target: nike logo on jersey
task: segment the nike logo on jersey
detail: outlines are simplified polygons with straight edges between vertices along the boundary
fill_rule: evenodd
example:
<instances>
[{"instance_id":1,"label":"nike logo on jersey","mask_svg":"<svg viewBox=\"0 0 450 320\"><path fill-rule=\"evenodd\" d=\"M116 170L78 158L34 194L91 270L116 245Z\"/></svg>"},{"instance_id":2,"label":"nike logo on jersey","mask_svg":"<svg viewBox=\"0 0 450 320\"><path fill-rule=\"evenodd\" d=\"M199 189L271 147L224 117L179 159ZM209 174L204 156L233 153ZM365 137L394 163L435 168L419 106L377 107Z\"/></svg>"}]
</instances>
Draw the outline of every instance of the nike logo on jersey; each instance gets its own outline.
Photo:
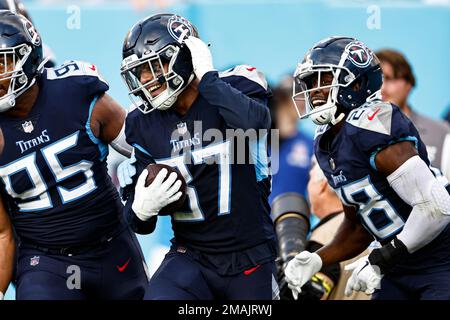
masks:
<instances>
[{"instance_id":1,"label":"nike logo on jersey","mask_svg":"<svg viewBox=\"0 0 450 320\"><path fill-rule=\"evenodd\" d=\"M246 68L249 72L250 70L250 72L255 70L257 68L253 67L248 67L250 68Z\"/></svg>"},{"instance_id":2,"label":"nike logo on jersey","mask_svg":"<svg viewBox=\"0 0 450 320\"><path fill-rule=\"evenodd\" d=\"M117 265L116 266L119 272L122 272L120 273L124 272L128 265L131 260L131 258L129 258L125 264L121 266Z\"/></svg>"},{"instance_id":3,"label":"nike logo on jersey","mask_svg":"<svg viewBox=\"0 0 450 320\"><path fill-rule=\"evenodd\" d=\"M372 121L376 115L381 109L382 108L378 108L370 115L368 115L368 120Z\"/></svg>"},{"instance_id":4,"label":"nike logo on jersey","mask_svg":"<svg viewBox=\"0 0 450 320\"><path fill-rule=\"evenodd\" d=\"M93 65L88 68L94 71L96 71L96 67L97 66Z\"/></svg>"},{"instance_id":5,"label":"nike logo on jersey","mask_svg":"<svg viewBox=\"0 0 450 320\"><path fill-rule=\"evenodd\" d=\"M244 274L248 276L249 275L253 273L262 266L260 265L258 265L254 267L244 271Z\"/></svg>"}]
</instances>

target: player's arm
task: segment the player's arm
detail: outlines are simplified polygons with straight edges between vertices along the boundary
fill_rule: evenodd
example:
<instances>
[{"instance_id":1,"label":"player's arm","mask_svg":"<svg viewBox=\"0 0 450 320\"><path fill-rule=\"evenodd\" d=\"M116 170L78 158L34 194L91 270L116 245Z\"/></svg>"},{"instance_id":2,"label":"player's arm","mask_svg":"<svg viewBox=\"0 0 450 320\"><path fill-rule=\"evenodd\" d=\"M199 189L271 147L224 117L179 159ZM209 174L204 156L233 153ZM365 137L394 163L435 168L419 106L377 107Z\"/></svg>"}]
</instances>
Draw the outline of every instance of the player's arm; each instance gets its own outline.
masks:
<instances>
[{"instance_id":1,"label":"player's arm","mask_svg":"<svg viewBox=\"0 0 450 320\"><path fill-rule=\"evenodd\" d=\"M438 236L450 221L450 196L448 192L432 173L428 166L418 155L412 143L406 141L391 145L378 153L375 159L376 168L386 176L390 185L403 200L413 208L402 230L392 241L381 248L373 250L369 257L371 264L379 266L382 273L401 261L411 253L415 252L429 243Z\"/></svg>"},{"instance_id":2,"label":"player's arm","mask_svg":"<svg viewBox=\"0 0 450 320\"><path fill-rule=\"evenodd\" d=\"M358 255L365 250L374 239L367 231L361 223L357 216L355 207L344 206L344 218L332 241L328 244L319 249L316 253L318 254L322 261L323 266L325 266L350 259Z\"/></svg>"},{"instance_id":3,"label":"player's arm","mask_svg":"<svg viewBox=\"0 0 450 320\"><path fill-rule=\"evenodd\" d=\"M109 144L118 152L126 157L130 157L133 149L126 141L125 136L125 125L126 111L111 97L106 93L99 96L94 106L90 123L92 132L96 138L107 144Z\"/></svg>"},{"instance_id":4,"label":"player's arm","mask_svg":"<svg viewBox=\"0 0 450 320\"><path fill-rule=\"evenodd\" d=\"M373 239L361 224L356 215L356 210L351 207L344 206L345 217L333 239L330 243L320 249L316 252L312 253L308 251L304 251L296 255L288 264L285 270L285 278L289 287L292 291L295 299L302 290L302 286L314 275L325 266L352 258L365 250Z\"/></svg>"},{"instance_id":5,"label":"player's arm","mask_svg":"<svg viewBox=\"0 0 450 320\"><path fill-rule=\"evenodd\" d=\"M8 215L4 206L3 201L0 196L0 300L4 299L3 298L3 294L5 293L12 278L15 250L15 245L13 231L11 223Z\"/></svg>"},{"instance_id":6,"label":"player's arm","mask_svg":"<svg viewBox=\"0 0 450 320\"><path fill-rule=\"evenodd\" d=\"M219 106L219 111L229 127L234 128L239 128L244 130L251 129L269 129L271 122L270 113L267 105L267 101L252 98L233 87L219 78L217 71L213 68L212 57L209 48L202 40L194 37L189 37L185 42L190 50L195 74L200 81L198 89L202 96L211 104Z\"/></svg>"},{"instance_id":7,"label":"player's arm","mask_svg":"<svg viewBox=\"0 0 450 320\"><path fill-rule=\"evenodd\" d=\"M229 127L236 129L241 129L245 130L252 129L269 129L271 122L270 112L267 106L267 101L265 101L250 97L233 87L229 84L220 79L217 72L209 72L204 77L200 83L198 89L202 96L210 103L219 107L219 112Z\"/></svg>"},{"instance_id":8,"label":"player's arm","mask_svg":"<svg viewBox=\"0 0 450 320\"><path fill-rule=\"evenodd\" d=\"M144 169L149 163L154 161L138 149L135 149L131 159L135 159L132 165L134 172L132 176L125 172L129 172L131 169L123 169L119 170L121 165L129 159L125 160L118 168L118 175L121 186L121 194L123 201L126 201L124 210L124 214L131 228L135 233L142 234L150 234L155 230L157 221L157 214L144 220L140 219L133 209L133 204L135 200L136 192L136 187L138 183L137 177L141 176ZM129 179L129 183L124 181ZM119 178L122 174L123 178ZM126 167L129 164L125 163ZM142 181L140 181L141 185Z\"/></svg>"},{"instance_id":9,"label":"player's arm","mask_svg":"<svg viewBox=\"0 0 450 320\"><path fill-rule=\"evenodd\" d=\"M126 210L129 210L128 215L129 216L132 228L136 233L143 234L151 233L155 228L158 214L161 209L169 204L178 200L183 193L179 190L182 184L181 180L177 180L177 174L174 172L168 174L168 169L164 168L158 172L152 183L147 186L145 185L148 173L148 169L144 169L137 180L134 191L131 196L127 201Z\"/></svg>"},{"instance_id":10,"label":"player's arm","mask_svg":"<svg viewBox=\"0 0 450 320\"><path fill-rule=\"evenodd\" d=\"M132 206L134 202L135 193L133 192L129 197L125 206L125 215L131 228L135 233L140 234L150 234L155 230L157 221L157 214L151 217L145 221L140 219L133 210Z\"/></svg>"},{"instance_id":11,"label":"player's arm","mask_svg":"<svg viewBox=\"0 0 450 320\"><path fill-rule=\"evenodd\" d=\"M154 231L157 220L157 216L160 210L167 205L178 200L182 195L180 189L182 182L177 178L177 174L173 172L169 174L167 169L164 168L160 170L152 182L146 187L146 183L148 172L146 168L149 163L154 163L153 159L137 148L136 151L136 167L139 174L137 181L128 187L129 192L125 210L125 214L132 228L136 233L143 234L148 234Z\"/></svg>"},{"instance_id":12,"label":"player's arm","mask_svg":"<svg viewBox=\"0 0 450 320\"><path fill-rule=\"evenodd\" d=\"M314 275L311 279L311 285L308 286L308 290L304 291L309 292L309 296L311 296L316 299L319 298L322 300L328 299L331 293L339 279L341 275L341 271L340 264L336 262L332 264L327 265L323 265L319 272ZM313 252L319 250L324 245L313 240L308 241L307 251ZM320 297L317 295L322 294Z\"/></svg>"}]
</instances>

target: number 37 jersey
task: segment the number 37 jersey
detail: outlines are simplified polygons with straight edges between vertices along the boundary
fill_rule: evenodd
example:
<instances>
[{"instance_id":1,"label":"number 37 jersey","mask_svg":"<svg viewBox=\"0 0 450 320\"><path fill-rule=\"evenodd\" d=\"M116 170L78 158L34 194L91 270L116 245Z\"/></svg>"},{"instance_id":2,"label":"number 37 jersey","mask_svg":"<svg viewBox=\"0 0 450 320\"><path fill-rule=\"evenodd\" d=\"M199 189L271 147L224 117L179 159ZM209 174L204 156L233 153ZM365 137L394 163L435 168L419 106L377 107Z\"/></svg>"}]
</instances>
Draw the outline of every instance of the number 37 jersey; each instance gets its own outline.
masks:
<instances>
[{"instance_id":1,"label":"number 37 jersey","mask_svg":"<svg viewBox=\"0 0 450 320\"><path fill-rule=\"evenodd\" d=\"M218 75L211 72L205 75L199 86L199 95L188 112L184 115L177 114L173 108L165 111L156 110L144 116L137 108L128 114L126 125L127 141L135 147L138 166L137 170L138 174L151 162L163 163L177 168L185 178L187 185L187 196L183 207L172 215L172 225L177 243L209 253L223 253L244 250L273 240L275 236L270 214L268 199L270 188L270 176L263 159L267 154L262 138L260 146L253 141L238 140L233 136L227 136L227 130L234 131L229 123L233 121L240 128L245 126L243 119L258 117L257 111L249 108L247 104L261 102L260 107L254 109L269 113L266 104L270 91L264 84L255 68L240 66ZM222 114L224 101L236 117L227 116ZM235 161L240 156L249 155L249 152L255 161ZM252 153L259 148L259 153Z\"/></svg>"},{"instance_id":2,"label":"number 37 jersey","mask_svg":"<svg viewBox=\"0 0 450 320\"><path fill-rule=\"evenodd\" d=\"M93 134L90 127L91 114L97 97L108 90L108 85L100 78L94 65L72 61L56 68L45 69L38 79L39 93L36 101L29 115L24 119L10 118L0 114L0 125L4 142L4 149L0 156L0 184L3 200L10 214L15 229L22 242L49 247L60 247L88 243L97 239L114 228L117 224L122 207L116 191L108 175L106 166L107 146L101 143Z\"/></svg>"},{"instance_id":3,"label":"number 37 jersey","mask_svg":"<svg viewBox=\"0 0 450 320\"><path fill-rule=\"evenodd\" d=\"M415 147L422 160L429 165L426 148L413 124L396 106L386 103L376 102L352 111L348 116L342 128L337 134L329 147L326 147L329 132L326 126L318 127L314 143L315 153L331 187L336 191L344 204L357 207L360 220L367 230L379 241L383 243L390 240L401 231L413 208L402 200L390 186L384 174L377 170L375 159L378 152L392 144L403 141L410 141ZM450 253L448 249L450 242L450 230L448 226L436 239L413 255L415 259L422 261L420 265L424 265L432 252L439 252L439 259L445 259L450 266ZM450 187L447 180L438 169L430 167L431 171L442 184L450 191ZM413 262L410 266L418 264ZM443 256L442 252L447 253Z\"/></svg>"}]
</instances>

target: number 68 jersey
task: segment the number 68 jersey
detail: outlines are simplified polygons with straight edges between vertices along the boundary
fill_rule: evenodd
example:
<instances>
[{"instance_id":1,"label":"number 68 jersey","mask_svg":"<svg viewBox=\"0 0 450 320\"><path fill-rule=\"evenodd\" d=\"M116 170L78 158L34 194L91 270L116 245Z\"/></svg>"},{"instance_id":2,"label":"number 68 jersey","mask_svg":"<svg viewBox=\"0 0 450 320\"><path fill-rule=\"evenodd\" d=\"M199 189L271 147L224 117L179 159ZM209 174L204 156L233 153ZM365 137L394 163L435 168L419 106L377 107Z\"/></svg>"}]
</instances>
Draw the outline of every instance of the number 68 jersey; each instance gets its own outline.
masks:
<instances>
[{"instance_id":1,"label":"number 68 jersey","mask_svg":"<svg viewBox=\"0 0 450 320\"><path fill-rule=\"evenodd\" d=\"M388 103L374 102L351 111L341 129L329 145L328 141L330 132L327 126L322 126L317 128L314 144L315 153L320 166L324 172L330 185L336 192L344 204L357 207L360 220L366 229L380 242L384 243L390 240L401 231L412 209L409 205L402 200L390 186L385 176L376 169L375 158L378 152L392 144L403 141L409 141L414 144L420 157L429 165L426 148L412 122L402 113L398 107ZM432 242L412 255L408 268L422 267L436 262L429 257L435 255L450 266L450 228L448 227ZM447 180L438 169L430 167L431 171L450 193L450 187Z\"/></svg>"},{"instance_id":2,"label":"number 68 jersey","mask_svg":"<svg viewBox=\"0 0 450 320\"><path fill-rule=\"evenodd\" d=\"M93 135L90 126L91 115L96 99L108 89L108 85L100 78L94 65L72 61L56 68L45 69L38 79L39 93L36 101L29 115L22 119L10 118L0 114L0 126L5 146L0 156L0 184L3 200L11 217L15 229L21 241L41 246L58 248L86 243L96 240L116 226L122 209L119 197L108 175L106 165L107 147Z\"/></svg>"}]
</instances>

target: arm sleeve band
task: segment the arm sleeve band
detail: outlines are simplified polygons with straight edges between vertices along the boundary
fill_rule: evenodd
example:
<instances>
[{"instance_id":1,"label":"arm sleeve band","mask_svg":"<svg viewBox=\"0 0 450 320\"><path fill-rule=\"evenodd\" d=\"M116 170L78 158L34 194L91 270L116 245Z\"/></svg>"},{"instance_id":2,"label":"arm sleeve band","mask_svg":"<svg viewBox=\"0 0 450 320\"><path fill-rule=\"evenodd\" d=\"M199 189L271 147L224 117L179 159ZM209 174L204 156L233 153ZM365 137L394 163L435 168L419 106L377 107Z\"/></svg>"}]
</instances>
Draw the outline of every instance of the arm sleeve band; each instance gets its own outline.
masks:
<instances>
[{"instance_id":1,"label":"arm sleeve band","mask_svg":"<svg viewBox=\"0 0 450 320\"><path fill-rule=\"evenodd\" d=\"M121 129L118 135L117 136L110 144L112 148L121 154L129 158L130 157L132 153L133 147L129 145L126 141L125 128L125 124L124 124Z\"/></svg>"}]
</instances>

